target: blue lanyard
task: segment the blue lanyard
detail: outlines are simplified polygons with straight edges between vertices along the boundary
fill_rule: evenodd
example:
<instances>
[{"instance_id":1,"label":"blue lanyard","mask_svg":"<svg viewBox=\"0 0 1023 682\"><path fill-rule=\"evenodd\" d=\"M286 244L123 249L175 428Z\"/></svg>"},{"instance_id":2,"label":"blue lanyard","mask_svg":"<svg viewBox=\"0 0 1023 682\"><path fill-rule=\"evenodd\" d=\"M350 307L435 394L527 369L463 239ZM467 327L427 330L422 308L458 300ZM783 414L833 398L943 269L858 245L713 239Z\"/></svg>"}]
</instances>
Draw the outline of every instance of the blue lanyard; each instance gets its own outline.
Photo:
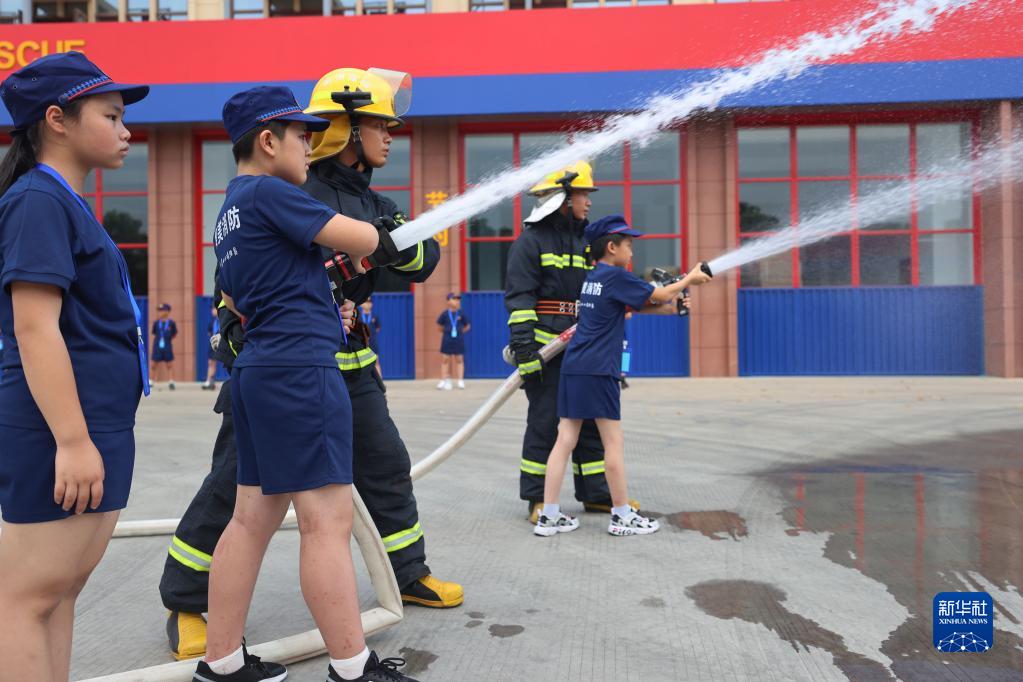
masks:
<instances>
[{"instance_id":1,"label":"blue lanyard","mask_svg":"<svg viewBox=\"0 0 1023 682\"><path fill-rule=\"evenodd\" d=\"M158 325L160 332L160 337L165 337L169 330L170 326L170 320L158 320Z\"/></svg>"},{"instance_id":2,"label":"blue lanyard","mask_svg":"<svg viewBox=\"0 0 1023 682\"><path fill-rule=\"evenodd\" d=\"M112 248L120 271L123 288L127 296L134 314L136 324L138 357L144 396L150 394L147 356L142 334L142 315L131 288L127 266L122 254L85 200L73 190L63 177L54 168L41 163L36 166L40 171L45 172L57 181L74 197L85 212L95 223L106 238L108 243Z\"/></svg>"},{"instance_id":3,"label":"blue lanyard","mask_svg":"<svg viewBox=\"0 0 1023 682\"><path fill-rule=\"evenodd\" d=\"M451 331L450 333L452 338L457 338L458 334L458 328L457 323L459 316L455 313L449 310L448 315L451 327Z\"/></svg>"}]
</instances>

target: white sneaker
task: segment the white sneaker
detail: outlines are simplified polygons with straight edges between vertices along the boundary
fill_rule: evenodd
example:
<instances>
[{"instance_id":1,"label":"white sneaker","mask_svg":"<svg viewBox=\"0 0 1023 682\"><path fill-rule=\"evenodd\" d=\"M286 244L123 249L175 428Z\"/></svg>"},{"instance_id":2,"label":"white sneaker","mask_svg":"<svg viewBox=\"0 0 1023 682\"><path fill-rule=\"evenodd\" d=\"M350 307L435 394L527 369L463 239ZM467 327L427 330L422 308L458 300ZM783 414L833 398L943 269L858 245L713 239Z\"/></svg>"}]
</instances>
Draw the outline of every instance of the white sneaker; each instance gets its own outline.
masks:
<instances>
[{"instance_id":1,"label":"white sneaker","mask_svg":"<svg viewBox=\"0 0 1023 682\"><path fill-rule=\"evenodd\" d=\"M541 514L534 528L534 535L549 537L559 533L571 532L579 527L579 523L577 519L560 512L555 520Z\"/></svg>"},{"instance_id":2,"label":"white sneaker","mask_svg":"<svg viewBox=\"0 0 1023 682\"><path fill-rule=\"evenodd\" d=\"M465 383L463 380L459 380L457 384L457 387L464 390L466 388Z\"/></svg>"},{"instance_id":3,"label":"white sneaker","mask_svg":"<svg viewBox=\"0 0 1023 682\"><path fill-rule=\"evenodd\" d=\"M612 513L608 531L609 533L616 536L623 536L651 534L658 531L660 527L659 521L645 517L634 511L624 518Z\"/></svg>"},{"instance_id":4,"label":"white sneaker","mask_svg":"<svg viewBox=\"0 0 1023 682\"><path fill-rule=\"evenodd\" d=\"M440 390L444 390L447 383L446 380L441 380L437 385L437 389Z\"/></svg>"},{"instance_id":5,"label":"white sneaker","mask_svg":"<svg viewBox=\"0 0 1023 682\"><path fill-rule=\"evenodd\" d=\"M453 389L453 385L451 381L449 380L445 382L443 389L444 390L449 391Z\"/></svg>"}]
</instances>

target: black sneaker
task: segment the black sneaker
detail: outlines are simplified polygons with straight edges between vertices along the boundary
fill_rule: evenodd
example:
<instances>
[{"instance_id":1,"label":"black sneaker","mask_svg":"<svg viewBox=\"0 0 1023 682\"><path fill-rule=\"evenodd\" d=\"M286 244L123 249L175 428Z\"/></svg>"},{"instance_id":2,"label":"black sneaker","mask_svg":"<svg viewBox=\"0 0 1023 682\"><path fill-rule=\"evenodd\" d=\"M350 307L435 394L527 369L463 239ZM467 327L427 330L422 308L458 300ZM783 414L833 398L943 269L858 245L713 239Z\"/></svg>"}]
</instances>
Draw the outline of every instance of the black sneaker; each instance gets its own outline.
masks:
<instances>
[{"instance_id":1,"label":"black sneaker","mask_svg":"<svg viewBox=\"0 0 1023 682\"><path fill-rule=\"evenodd\" d=\"M405 665L405 660L401 658L387 658L379 661L376 653L371 651L362 675L354 681L345 681L328 663L328 671L327 682L419 682L399 672L397 669Z\"/></svg>"},{"instance_id":2,"label":"black sneaker","mask_svg":"<svg viewBox=\"0 0 1023 682\"><path fill-rule=\"evenodd\" d=\"M192 678L192 682L280 682L286 679L288 675L287 670L283 665L272 662L263 663L258 656L250 655L243 644L244 664L242 668L230 674L224 675L214 673L205 661L200 661Z\"/></svg>"}]
</instances>

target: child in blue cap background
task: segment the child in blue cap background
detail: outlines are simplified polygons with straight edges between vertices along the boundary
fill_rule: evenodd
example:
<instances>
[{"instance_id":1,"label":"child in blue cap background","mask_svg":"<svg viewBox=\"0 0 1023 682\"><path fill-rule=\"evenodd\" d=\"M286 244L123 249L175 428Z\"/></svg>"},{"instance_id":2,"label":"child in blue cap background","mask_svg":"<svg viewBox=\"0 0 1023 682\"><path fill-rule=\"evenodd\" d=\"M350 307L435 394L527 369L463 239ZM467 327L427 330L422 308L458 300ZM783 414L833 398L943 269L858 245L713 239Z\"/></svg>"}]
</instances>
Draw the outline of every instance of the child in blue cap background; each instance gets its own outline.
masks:
<instances>
[{"instance_id":1,"label":"child in blue cap background","mask_svg":"<svg viewBox=\"0 0 1023 682\"><path fill-rule=\"evenodd\" d=\"M356 265L378 248L381 238L375 225L341 216L298 188L306 179L311 154L306 131L324 131L329 121L304 114L287 87L261 86L233 95L223 107L223 120L233 144L239 173L228 185L224 203L214 227L214 242L225 305L247 319L246 342L233 365L231 394L238 453L238 490L233 517L214 551L209 584L209 615L206 658L198 663L195 679L207 682L283 681L287 674L283 666L263 662L247 653L243 644L244 626L262 558L290 503L294 504L301 534L300 575L302 591L331 658L327 673L328 680L407 680L388 659L382 662L365 646L350 550L350 534L353 521L351 403L335 357L342 339L341 315L333 299L319 246L344 251Z\"/></svg>"},{"instance_id":2,"label":"child in blue cap background","mask_svg":"<svg viewBox=\"0 0 1023 682\"><path fill-rule=\"evenodd\" d=\"M453 390L452 377L456 380L459 389L465 389L464 374L465 334L471 330L471 322L466 314L462 312L460 306L461 298L459 294L452 292L447 294L447 309L438 316L437 323L442 336L440 351L442 356L441 373L441 380L437 387L440 390Z\"/></svg>"},{"instance_id":3,"label":"child in blue cap background","mask_svg":"<svg viewBox=\"0 0 1023 682\"><path fill-rule=\"evenodd\" d=\"M149 87L117 84L79 52L46 56L10 75L0 86L0 95L14 122L11 146L0 165L0 326L8 333L0 383L0 502L3 521L0 548L0 609L5 629L0 641L1 677L6 680L68 680L75 601L105 551L121 509L127 505L134 461L134 419L141 393L148 392L148 370L141 328L141 313L134 299L124 258L81 195L89 172L96 168L115 169L123 165L131 137L123 122L125 107L146 97Z\"/></svg>"},{"instance_id":4,"label":"child in blue cap background","mask_svg":"<svg viewBox=\"0 0 1023 682\"><path fill-rule=\"evenodd\" d=\"M174 359L173 340L177 335L178 331L176 322L170 318L171 306L167 303L161 303L157 308L158 319L153 321L152 330L153 342L151 348L151 355L153 367L153 380L158 382L167 379L169 390L175 390L175 384L173 378L173 363Z\"/></svg>"},{"instance_id":5,"label":"child in blue cap background","mask_svg":"<svg viewBox=\"0 0 1023 682\"><path fill-rule=\"evenodd\" d=\"M533 530L536 535L549 536L579 528L576 519L561 512L558 501L566 464L578 440L583 420L595 419L605 451L605 473L612 498L612 507L608 533L619 536L654 533L659 527L658 522L641 515L629 505L624 467L624 443L620 420L622 354L625 335L625 315L629 308L640 309L647 305L668 303L678 298L687 287L706 283L711 277L698 265L679 281L666 287L649 284L625 269L632 259L632 240L642 234L631 228L621 215L612 215L593 222L584 229L595 265L584 282L579 302L577 328L565 352L558 395L559 430L557 440L547 462L543 509Z\"/></svg>"}]
</instances>

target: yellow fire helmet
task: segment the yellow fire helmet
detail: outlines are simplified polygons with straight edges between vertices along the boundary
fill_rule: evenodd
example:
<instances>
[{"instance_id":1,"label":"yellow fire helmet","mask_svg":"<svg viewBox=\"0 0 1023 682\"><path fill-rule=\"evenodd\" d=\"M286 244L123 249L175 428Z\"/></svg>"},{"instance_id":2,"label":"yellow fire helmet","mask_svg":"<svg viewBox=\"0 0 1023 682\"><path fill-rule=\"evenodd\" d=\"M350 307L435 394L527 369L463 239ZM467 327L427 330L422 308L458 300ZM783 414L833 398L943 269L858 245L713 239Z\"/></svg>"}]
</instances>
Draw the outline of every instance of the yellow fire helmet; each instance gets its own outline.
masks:
<instances>
[{"instance_id":1,"label":"yellow fire helmet","mask_svg":"<svg viewBox=\"0 0 1023 682\"><path fill-rule=\"evenodd\" d=\"M365 70L356 68L340 68L327 73L318 81L313 90L309 106L305 109L305 113L331 119L331 125L325 132L313 134L311 140L313 163L340 153L352 141L357 144L357 153L363 162L359 129L359 119L364 116L387 119L389 128L395 128L404 124L401 118L410 108L412 81L411 76L406 73L375 68Z\"/></svg>"},{"instance_id":2,"label":"yellow fire helmet","mask_svg":"<svg viewBox=\"0 0 1023 682\"><path fill-rule=\"evenodd\" d=\"M531 188L528 193L533 196L538 197L542 196L553 190L569 190L574 189L579 190L598 191L594 184L592 167L587 161L579 161L570 166L549 174L542 180Z\"/></svg>"},{"instance_id":3,"label":"yellow fire helmet","mask_svg":"<svg viewBox=\"0 0 1023 682\"><path fill-rule=\"evenodd\" d=\"M594 184L592 168L590 164L585 161L580 161L570 166L547 175L542 181L532 187L528 193L536 198L537 202L531 213L524 220L524 224L534 224L558 210L564 203L570 190L598 191Z\"/></svg>"}]
</instances>

